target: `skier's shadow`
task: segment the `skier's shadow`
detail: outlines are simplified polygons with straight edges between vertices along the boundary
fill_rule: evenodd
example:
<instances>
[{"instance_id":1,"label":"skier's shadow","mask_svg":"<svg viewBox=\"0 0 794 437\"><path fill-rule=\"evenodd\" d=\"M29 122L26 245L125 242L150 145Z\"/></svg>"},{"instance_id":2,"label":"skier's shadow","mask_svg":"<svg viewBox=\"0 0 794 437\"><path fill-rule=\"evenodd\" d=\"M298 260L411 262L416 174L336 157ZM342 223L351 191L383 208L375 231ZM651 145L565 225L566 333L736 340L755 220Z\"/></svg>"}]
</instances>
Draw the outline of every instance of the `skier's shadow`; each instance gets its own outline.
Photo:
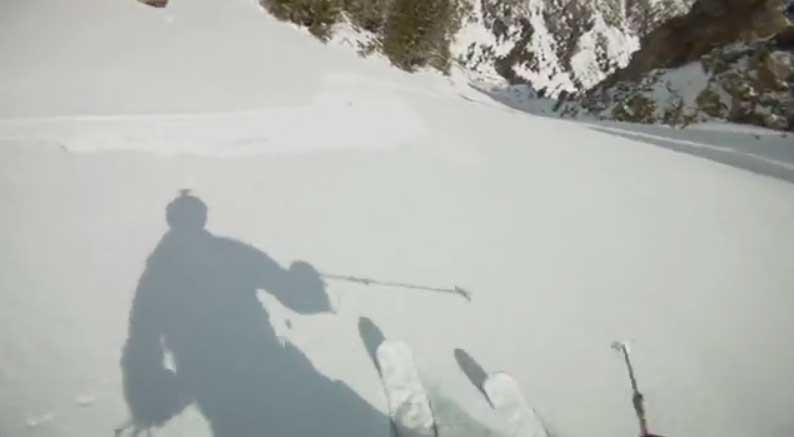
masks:
<instances>
[{"instance_id":1,"label":"skier's shadow","mask_svg":"<svg viewBox=\"0 0 794 437\"><path fill-rule=\"evenodd\" d=\"M487 373L481 365L468 353L462 349L458 348L454 350L454 357L460 368L470 381L478 390L484 394L483 386L487 378Z\"/></svg>"},{"instance_id":2,"label":"skier's shadow","mask_svg":"<svg viewBox=\"0 0 794 437\"><path fill-rule=\"evenodd\" d=\"M359 333L363 343L372 362L379 374L382 372L377 357L377 349L385 340L385 336L379 327L368 317L360 317L358 325Z\"/></svg>"},{"instance_id":3,"label":"skier's shadow","mask_svg":"<svg viewBox=\"0 0 794 437\"><path fill-rule=\"evenodd\" d=\"M256 296L257 290L264 290L272 294L284 305L299 313L311 314L329 311L330 307L324 284L316 270L306 263L296 262L288 269L283 268L261 251L243 242L216 236L205 230L207 208L200 199L184 192L167 207L167 218L170 227L150 256L139 282L130 314L129 335L122 358L125 395L131 412L139 427L161 426L194 401L209 423L215 437L281 436L288 437L334 437L385 435L389 420L347 386L320 373L303 352L289 342L282 344L277 338L266 313ZM175 369L169 370L164 365L164 351L172 353Z\"/></svg>"}]
</instances>

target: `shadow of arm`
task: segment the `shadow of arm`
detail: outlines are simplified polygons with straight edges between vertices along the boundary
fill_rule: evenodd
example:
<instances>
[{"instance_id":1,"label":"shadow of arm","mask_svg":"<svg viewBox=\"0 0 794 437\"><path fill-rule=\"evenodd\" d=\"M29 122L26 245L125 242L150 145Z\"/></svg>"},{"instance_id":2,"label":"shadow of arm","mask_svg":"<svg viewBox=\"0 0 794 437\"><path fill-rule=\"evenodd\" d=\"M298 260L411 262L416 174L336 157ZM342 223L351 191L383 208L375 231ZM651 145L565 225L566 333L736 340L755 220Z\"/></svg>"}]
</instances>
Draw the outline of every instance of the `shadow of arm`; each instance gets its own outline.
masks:
<instances>
[{"instance_id":1,"label":"shadow of arm","mask_svg":"<svg viewBox=\"0 0 794 437\"><path fill-rule=\"evenodd\" d=\"M303 314L314 314L328 312L332 310L324 281L321 278L318 271L308 263L301 261L293 262L289 269L284 269L264 253L259 252L259 256L257 269L258 275L258 286L270 293L282 304L294 311Z\"/></svg>"}]
</instances>

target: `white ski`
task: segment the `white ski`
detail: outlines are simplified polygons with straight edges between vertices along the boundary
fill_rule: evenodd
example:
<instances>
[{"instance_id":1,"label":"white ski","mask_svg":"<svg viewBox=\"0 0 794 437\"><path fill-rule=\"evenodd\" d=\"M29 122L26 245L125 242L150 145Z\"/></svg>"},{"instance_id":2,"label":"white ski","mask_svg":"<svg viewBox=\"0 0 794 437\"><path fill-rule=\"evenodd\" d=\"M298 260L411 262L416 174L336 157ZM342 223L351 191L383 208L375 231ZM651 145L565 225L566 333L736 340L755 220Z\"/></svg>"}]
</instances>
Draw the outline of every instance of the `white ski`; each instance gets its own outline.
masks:
<instances>
[{"instance_id":1,"label":"white ski","mask_svg":"<svg viewBox=\"0 0 794 437\"><path fill-rule=\"evenodd\" d=\"M377 347L376 356L382 382L386 395L392 422L399 437L436 437L436 426L429 398L425 390L414 362L413 355L409 347L404 342L386 340Z\"/></svg>"},{"instance_id":2,"label":"white ski","mask_svg":"<svg viewBox=\"0 0 794 437\"><path fill-rule=\"evenodd\" d=\"M489 374L483 383L482 389L491 405L507 426L507 432L510 437L548 437L547 431L533 408L531 408L525 399L517 383L511 375L503 372Z\"/></svg>"}]
</instances>

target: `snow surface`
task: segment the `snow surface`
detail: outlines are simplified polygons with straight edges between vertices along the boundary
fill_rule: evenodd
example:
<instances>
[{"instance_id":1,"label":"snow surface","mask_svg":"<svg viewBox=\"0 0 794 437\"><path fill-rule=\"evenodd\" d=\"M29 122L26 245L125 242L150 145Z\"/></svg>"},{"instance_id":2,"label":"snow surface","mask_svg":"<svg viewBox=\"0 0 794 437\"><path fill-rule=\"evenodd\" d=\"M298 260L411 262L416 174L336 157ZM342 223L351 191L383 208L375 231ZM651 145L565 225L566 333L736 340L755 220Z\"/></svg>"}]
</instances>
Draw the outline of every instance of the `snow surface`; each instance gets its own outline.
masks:
<instances>
[{"instance_id":1,"label":"snow surface","mask_svg":"<svg viewBox=\"0 0 794 437\"><path fill-rule=\"evenodd\" d=\"M552 435L607 437L637 434L624 365L609 347L615 339L629 340L652 431L669 436L793 435L794 301L794 186L786 181L654 146L650 137L632 137L572 122L531 116L496 103L455 78L399 72L377 59L360 59L348 50L324 45L260 13L251 1L181 1L161 12L131 1L31 0L5 5L0 28L0 200L4 206L0 219L0 436L104 436L128 417L121 390L119 361L132 295L148 255L166 230L164 207L183 188L190 188L209 205L209 230L263 249L282 266L303 258L322 271L438 286L461 285L474 292L473 303L443 295L334 282L328 284L335 313L312 316L294 314L266 293L261 299L277 331L306 354L323 374L345 383L384 414L389 410L379 380L356 329L359 316L370 317L386 334L409 343L441 423L455 417L471 421L450 436L485 435L498 418L455 362L454 348L464 348L488 370L505 370L514 376ZM155 434L159 436L209 436L206 422L193 407ZM780 138L743 136L747 148ZM732 132L700 130L697 135L719 140Z\"/></svg>"}]
</instances>

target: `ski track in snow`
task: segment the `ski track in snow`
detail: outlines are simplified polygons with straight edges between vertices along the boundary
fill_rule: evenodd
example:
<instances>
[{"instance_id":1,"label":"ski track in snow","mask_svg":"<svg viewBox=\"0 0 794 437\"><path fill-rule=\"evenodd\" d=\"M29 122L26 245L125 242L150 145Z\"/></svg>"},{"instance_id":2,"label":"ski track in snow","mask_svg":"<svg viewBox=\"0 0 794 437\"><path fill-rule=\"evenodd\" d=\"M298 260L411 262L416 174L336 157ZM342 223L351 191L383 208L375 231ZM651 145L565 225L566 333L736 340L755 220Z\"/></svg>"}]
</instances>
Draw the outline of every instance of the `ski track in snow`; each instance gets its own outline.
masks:
<instances>
[{"instance_id":1,"label":"ski track in snow","mask_svg":"<svg viewBox=\"0 0 794 437\"><path fill-rule=\"evenodd\" d=\"M745 158L754 159L766 163L777 165L788 170L794 170L794 162L787 162L769 158L749 151L735 150L729 147L721 146L715 146L699 142L679 139L671 139L661 135L657 135L610 127L598 126L594 126L598 129L606 131L638 136L639 137L660 140L669 140L680 144L694 147L735 154Z\"/></svg>"},{"instance_id":2,"label":"ski track in snow","mask_svg":"<svg viewBox=\"0 0 794 437\"><path fill-rule=\"evenodd\" d=\"M631 128L615 127L610 124L590 124L591 128L597 131L611 133L621 137L645 141L651 144L700 157L731 166L794 183L794 151L787 134L773 133L753 134L753 128L737 132L719 131L721 141L712 140L712 144L704 143L704 132L708 136L708 132L701 129L692 128L691 140L686 138L688 133L681 134L672 128L636 126ZM671 133L678 134L671 137Z\"/></svg>"}]
</instances>

